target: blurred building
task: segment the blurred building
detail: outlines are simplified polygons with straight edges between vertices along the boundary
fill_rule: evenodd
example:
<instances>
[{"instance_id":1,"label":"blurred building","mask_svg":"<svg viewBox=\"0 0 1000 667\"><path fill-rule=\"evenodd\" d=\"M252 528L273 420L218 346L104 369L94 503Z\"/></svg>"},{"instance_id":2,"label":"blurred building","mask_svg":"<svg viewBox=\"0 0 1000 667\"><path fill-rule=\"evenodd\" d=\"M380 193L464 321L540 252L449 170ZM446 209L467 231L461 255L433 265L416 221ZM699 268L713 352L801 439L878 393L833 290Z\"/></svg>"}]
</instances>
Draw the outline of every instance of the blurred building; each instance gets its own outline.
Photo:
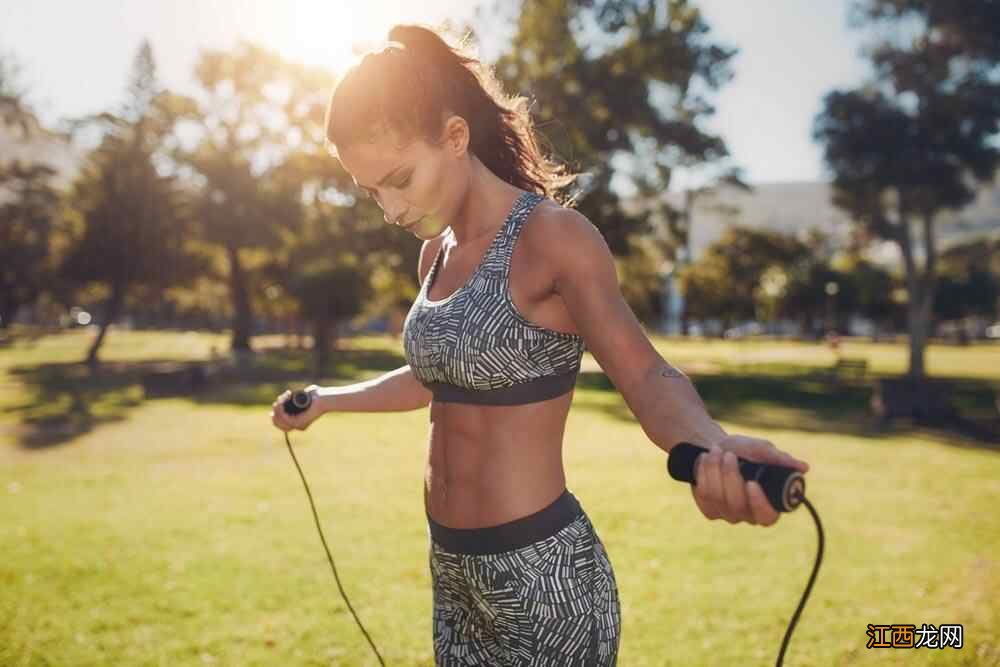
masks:
<instances>
[{"instance_id":1,"label":"blurred building","mask_svg":"<svg viewBox=\"0 0 1000 667\"><path fill-rule=\"evenodd\" d=\"M748 193L732 187L720 187L715 195L702 197L696 201L693 212L690 244L693 260L697 260L708 245L720 238L727 225L738 224L792 234L803 234L813 227L828 234L837 245L843 247L848 242L851 226L849 218L831 203L831 185L820 182L759 183ZM956 215L942 217L936 226L940 250L951 244L991 233L1000 233L1000 178L993 187L982 189L975 202ZM879 244L871 250L872 259L891 264L899 260L894 247L888 244ZM667 200L679 208L683 203L683 193L671 192Z\"/></svg>"},{"instance_id":2,"label":"blurred building","mask_svg":"<svg viewBox=\"0 0 1000 667\"><path fill-rule=\"evenodd\" d=\"M848 216L831 202L832 188L829 183L815 182L757 183L750 192L729 186L721 186L711 194L703 194L696 199L692 210L689 246L691 261L697 261L708 246L720 238L727 226L736 224L794 235L803 240L810 230L818 230L829 236L830 245L835 249L848 248L853 226ZM953 244L988 235L1000 235L1000 177L992 187L981 189L975 201L959 213L941 214L935 227L939 252ZM665 334L679 333L683 301L672 274L664 277L663 306L664 319L659 328ZM896 243L880 241L872 244L864 253L869 259L891 270L902 271L900 254ZM862 318L853 317L847 332L856 335L870 335L874 324ZM716 335L722 332L721 322L704 322L695 324L693 334ZM797 329L795 323L778 322L770 333L781 335ZM684 192L671 192L666 196L671 205L679 209L684 206ZM914 247L918 261L923 261L922 245L918 242ZM736 327L733 336L742 336L742 328Z\"/></svg>"}]
</instances>

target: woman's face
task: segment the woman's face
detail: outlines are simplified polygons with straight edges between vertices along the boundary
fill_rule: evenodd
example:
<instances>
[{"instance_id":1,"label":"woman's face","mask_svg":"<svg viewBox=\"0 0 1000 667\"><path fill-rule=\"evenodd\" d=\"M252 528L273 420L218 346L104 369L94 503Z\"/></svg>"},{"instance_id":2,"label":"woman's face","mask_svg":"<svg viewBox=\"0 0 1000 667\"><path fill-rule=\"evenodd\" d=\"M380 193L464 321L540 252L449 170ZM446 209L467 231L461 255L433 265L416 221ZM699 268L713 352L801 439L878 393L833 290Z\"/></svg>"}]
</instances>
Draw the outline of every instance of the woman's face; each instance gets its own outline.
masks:
<instances>
[{"instance_id":1,"label":"woman's face","mask_svg":"<svg viewBox=\"0 0 1000 667\"><path fill-rule=\"evenodd\" d=\"M433 145L420 138L403 142L395 131L386 131L370 141L358 141L338 149L338 156L343 166L352 176L356 184L374 198L382 209L387 223L395 224L423 240L433 239L444 232L453 218L468 186L469 164L463 145L458 151L455 144L446 140L441 145Z\"/></svg>"}]
</instances>

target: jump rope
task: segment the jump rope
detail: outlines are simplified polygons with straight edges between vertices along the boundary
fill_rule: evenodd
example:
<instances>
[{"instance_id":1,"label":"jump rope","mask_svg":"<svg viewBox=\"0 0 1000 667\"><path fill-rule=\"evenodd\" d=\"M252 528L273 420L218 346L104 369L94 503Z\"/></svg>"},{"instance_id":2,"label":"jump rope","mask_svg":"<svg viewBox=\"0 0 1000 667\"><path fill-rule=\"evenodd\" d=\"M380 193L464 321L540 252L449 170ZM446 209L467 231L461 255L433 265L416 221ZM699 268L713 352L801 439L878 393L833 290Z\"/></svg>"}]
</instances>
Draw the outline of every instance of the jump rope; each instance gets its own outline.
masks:
<instances>
[{"instance_id":1,"label":"jump rope","mask_svg":"<svg viewBox=\"0 0 1000 667\"><path fill-rule=\"evenodd\" d=\"M739 472L745 481L758 481L771 505L779 512L791 512L804 503L814 520L818 533L818 548L814 566L806 587L785 634L775 666L781 667L788 643L811 591L821 565L825 542L822 524L816 511L805 495L805 478L800 472L787 467L750 461L737 457ZM349 601L341 584L334 561L324 536L310 489L292 447L286 430L284 434L287 447L304 485L318 532L332 570L338 588L345 603L372 649L380 665L384 667L385 662ZM695 485L695 467L698 456L710 450L684 441L671 448L667 462L667 473L675 480ZM294 415L306 411L311 405L312 395L304 390L297 390L282 404L287 414Z\"/></svg>"}]
</instances>

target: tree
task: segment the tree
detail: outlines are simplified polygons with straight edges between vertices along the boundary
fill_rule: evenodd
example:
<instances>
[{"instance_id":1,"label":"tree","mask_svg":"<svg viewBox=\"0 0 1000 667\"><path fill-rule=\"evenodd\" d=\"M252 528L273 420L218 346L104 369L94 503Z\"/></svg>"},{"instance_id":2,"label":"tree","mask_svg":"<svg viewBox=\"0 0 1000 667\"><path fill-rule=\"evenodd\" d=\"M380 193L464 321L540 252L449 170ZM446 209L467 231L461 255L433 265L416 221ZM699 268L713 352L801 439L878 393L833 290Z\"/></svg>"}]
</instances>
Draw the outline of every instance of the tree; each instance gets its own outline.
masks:
<instances>
[{"instance_id":1,"label":"tree","mask_svg":"<svg viewBox=\"0 0 1000 667\"><path fill-rule=\"evenodd\" d=\"M263 307L270 313L301 316L312 326L317 374L325 367L337 327L346 319L399 300L398 280L381 281L390 293L371 299L375 273L404 276L407 285L412 283L421 242L385 224L376 204L358 197L352 178L327 151L323 120L334 78L330 72L282 60L274 54L245 43L232 52L205 52L198 66L198 76L208 94L197 117L204 136L196 149L183 157L203 178L197 194L197 210L203 238L224 249L230 269L230 286L234 304L233 349L248 349L256 294L268 295ZM247 256L257 261L248 267Z\"/></svg>"},{"instance_id":2,"label":"tree","mask_svg":"<svg viewBox=\"0 0 1000 667\"><path fill-rule=\"evenodd\" d=\"M156 163L157 152L178 117L178 100L158 88L150 43L143 42L135 58L126 101L119 114L104 113L96 119L106 130L100 145L90 154L80 176L74 185L73 200L76 211L78 232L61 268L62 276L78 283L97 283L104 286L107 294L100 330L87 354L87 363L95 364L108 328L121 314L131 290L141 285L161 289L190 278L200 266L186 251L187 227L181 208L176 182L172 176L161 174Z\"/></svg>"},{"instance_id":3,"label":"tree","mask_svg":"<svg viewBox=\"0 0 1000 667\"><path fill-rule=\"evenodd\" d=\"M0 54L0 127L17 129L22 136L27 136L38 130L40 126L31 105L27 102L25 89L21 82L21 66L13 56Z\"/></svg>"},{"instance_id":4,"label":"tree","mask_svg":"<svg viewBox=\"0 0 1000 667\"><path fill-rule=\"evenodd\" d=\"M717 241L708 246L700 259L686 268L681 274L681 281L688 299L690 316L697 319L720 319L725 330L737 320L758 318L761 304L767 298L762 292L762 280L769 269L776 266L790 272L808 255L805 246L794 237L776 232L735 225L727 228Z\"/></svg>"},{"instance_id":5,"label":"tree","mask_svg":"<svg viewBox=\"0 0 1000 667\"><path fill-rule=\"evenodd\" d=\"M974 199L977 183L992 182L1000 159L1000 145L994 140L1000 127L1000 80L995 76L1000 59L1000 41L995 38L995 26L1000 24L1000 5L989 0L949 3L926 0L858 0L853 6L854 23L882 28L868 54L875 68L875 78L859 90L834 90L824 99L824 108L814 123L814 137L823 144L825 160L834 177L834 203L852 215L871 235L894 242L902 255L908 299L907 319L910 336L909 376L919 382L925 375L924 353L929 333L938 276L936 222L942 211L961 209Z\"/></svg>"},{"instance_id":6,"label":"tree","mask_svg":"<svg viewBox=\"0 0 1000 667\"><path fill-rule=\"evenodd\" d=\"M968 317L979 316L992 319L997 317L1000 304L1000 240L983 237L952 245L941 253L940 264L941 275L935 300L935 317L939 320L961 320ZM964 327L958 330L964 335Z\"/></svg>"},{"instance_id":7,"label":"tree","mask_svg":"<svg viewBox=\"0 0 1000 667\"><path fill-rule=\"evenodd\" d=\"M976 267L971 267L965 275L944 273L937 284L938 292L935 301L935 316L941 320L957 320L976 315L991 317L995 314L997 299L1000 294L1000 284L993 275Z\"/></svg>"},{"instance_id":8,"label":"tree","mask_svg":"<svg viewBox=\"0 0 1000 667\"><path fill-rule=\"evenodd\" d=\"M954 244L944 250L941 254L940 263L942 272L967 273L974 270L991 274L1000 281L1000 236L994 235L993 237L983 236Z\"/></svg>"},{"instance_id":9,"label":"tree","mask_svg":"<svg viewBox=\"0 0 1000 667\"><path fill-rule=\"evenodd\" d=\"M850 287L848 294L852 295L852 299L848 306L850 310L874 322L877 327L884 330L890 330L899 317L899 306L894 301L892 295L898 284L898 280L884 268L859 257L851 257L845 269L845 281Z\"/></svg>"},{"instance_id":10,"label":"tree","mask_svg":"<svg viewBox=\"0 0 1000 667\"><path fill-rule=\"evenodd\" d=\"M334 325L356 315L362 311L364 301L371 296L371 288L367 273L357 265L357 257L350 255L346 257L317 256L307 260L297 259L296 272L288 281L287 289L298 301L303 314L313 324L315 374L320 375L325 371L328 360L332 334Z\"/></svg>"},{"instance_id":11,"label":"tree","mask_svg":"<svg viewBox=\"0 0 1000 667\"><path fill-rule=\"evenodd\" d=\"M339 163L326 154L322 138L323 130L313 122L321 118L322 112L317 108L317 113L298 120L297 125L309 139L274 174L275 179L297 184L304 190L303 203L293 231L283 234L282 242L273 249L270 262L262 268L276 294L287 296L287 301L313 329L314 373L319 376L325 372L338 325L363 312L373 293L372 275L374 267L387 250L375 237L378 231L385 235L387 227L371 202L341 195L350 179Z\"/></svg>"},{"instance_id":12,"label":"tree","mask_svg":"<svg viewBox=\"0 0 1000 667\"><path fill-rule=\"evenodd\" d=\"M0 165L0 191L5 192L5 201L0 207L0 328L7 328L21 306L32 304L46 285L51 283L53 275L51 241L59 200L59 193L51 182L56 172L46 165L15 162L9 165Z\"/></svg>"},{"instance_id":13,"label":"tree","mask_svg":"<svg viewBox=\"0 0 1000 667\"><path fill-rule=\"evenodd\" d=\"M586 174L580 180L576 206L595 223L616 255L625 255L631 250L630 237L650 234L655 216L664 217L669 207L662 195L669 187L672 168L722 160L729 154L722 140L699 129L698 122L715 111L700 91L715 90L731 77L727 63L734 53L707 40L708 27L696 7L683 0L659 3L648 0L548 0L521 3L510 51L496 61L496 71L509 88L531 96L536 123L551 142L555 153ZM627 212L611 182L633 186L637 199L646 202L640 209Z\"/></svg>"},{"instance_id":14,"label":"tree","mask_svg":"<svg viewBox=\"0 0 1000 667\"><path fill-rule=\"evenodd\" d=\"M53 182L56 172L49 165L2 160L0 164L0 328L7 328L20 307L34 303L45 285L51 282L53 269L50 248L60 195ZM27 98L25 89L20 82L20 67L14 57L0 54L0 131L12 132L20 139L29 139L43 130Z\"/></svg>"},{"instance_id":15,"label":"tree","mask_svg":"<svg viewBox=\"0 0 1000 667\"><path fill-rule=\"evenodd\" d=\"M323 117L318 95L328 95L333 80L329 74L294 66L270 51L243 42L231 51L205 51L196 65L195 74L203 90L200 107L193 116L200 130L200 141L194 149L180 154L180 158L195 170L196 214L202 240L221 248L226 255L233 319L231 348L235 351L249 351L254 322L253 296L274 261L288 235L300 232L304 223L303 200L308 184L298 178L315 169L321 173L324 167L316 158L314 129ZM248 265L248 258L254 255L259 259Z\"/></svg>"}]
</instances>

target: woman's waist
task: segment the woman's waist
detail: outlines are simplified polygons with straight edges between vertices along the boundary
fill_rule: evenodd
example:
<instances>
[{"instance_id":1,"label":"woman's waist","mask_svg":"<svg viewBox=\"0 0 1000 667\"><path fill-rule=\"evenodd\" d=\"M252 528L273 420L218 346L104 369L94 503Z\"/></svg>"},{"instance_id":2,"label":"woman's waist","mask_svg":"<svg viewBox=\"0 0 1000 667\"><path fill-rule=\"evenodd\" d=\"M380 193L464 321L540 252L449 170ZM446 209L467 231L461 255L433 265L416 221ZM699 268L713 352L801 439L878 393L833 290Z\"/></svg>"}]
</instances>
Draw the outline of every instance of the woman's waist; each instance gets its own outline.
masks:
<instances>
[{"instance_id":1,"label":"woman's waist","mask_svg":"<svg viewBox=\"0 0 1000 667\"><path fill-rule=\"evenodd\" d=\"M537 511L552 501L566 486L560 450L544 456L537 450L517 457L507 456L476 457L476 464L470 465L453 451L436 461L433 455L429 458L424 474L424 500L427 514L441 524L464 528L474 528L499 524L519 518Z\"/></svg>"},{"instance_id":2,"label":"woman's waist","mask_svg":"<svg viewBox=\"0 0 1000 667\"><path fill-rule=\"evenodd\" d=\"M441 486L434 491L451 495L459 493L472 500L481 495L486 500L513 495L518 489L544 487L546 478L557 484L563 480L562 447L565 422L548 423L544 420L536 421L506 422L502 425L484 429L475 424L470 428L456 428L454 421L435 419L432 414L426 461L429 488Z\"/></svg>"},{"instance_id":3,"label":"woman's waist","mask_svg":"<svg viewBox=\"0 0 1000 667\"><path fill-rule=\"evenodd\" d=\"M431 538L439 548L452 553L479 555L500 553L520 548L548 538L563 529L582 514L583 510L576 498L563 484L554 499L548 499L535 504L530 508L514 512L514 517L498 523L489 522L477 527L457 527L446 522L446 518L433 516L427 507L428 530Z\"/></svg>"}]
</instances>

